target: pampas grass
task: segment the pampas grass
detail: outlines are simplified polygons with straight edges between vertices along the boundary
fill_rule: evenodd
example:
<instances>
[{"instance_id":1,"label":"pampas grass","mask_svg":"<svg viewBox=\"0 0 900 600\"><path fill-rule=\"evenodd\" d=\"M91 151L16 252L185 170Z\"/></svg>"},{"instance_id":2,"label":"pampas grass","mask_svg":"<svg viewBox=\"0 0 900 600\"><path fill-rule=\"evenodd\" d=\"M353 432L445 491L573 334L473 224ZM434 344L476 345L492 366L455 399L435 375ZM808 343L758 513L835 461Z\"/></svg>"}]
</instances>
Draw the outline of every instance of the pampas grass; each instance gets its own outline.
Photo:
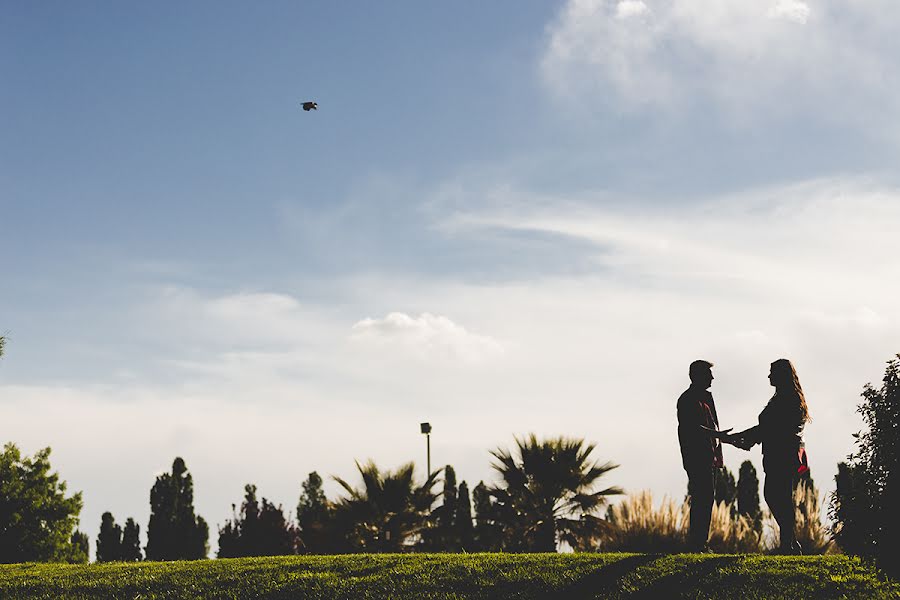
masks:
<instances>
[{"instance_id":1,"label":"pampas grass","mask_svg":"<svg viewBox=\"0 0 900 600\"><path fill-rule=\"evenodd\" d=\"M614 551L656 553L686 552L688 548L687 536L690 522L688 501L678 504L665 496L659 507L655 509L651 492L643 491L631 495L607 510L608 531L601 540L599 547L602 551ZM713 506L710 529L709 548L718 553L761 552L761 536L749 518L742 516L733 517L731 504L718 503Z\"/></svg>"},{"instance_id":2,"label":"pampas grass","mask_svg":"<svg viewBox=\"0 0 900 600\"><path fill-rule=\"evenodd\" d=\"M618 503L608 508L606 518L609 527L598 542L597 550L606 552L675 553L688 551L689 505L687 501L679 504L666 496L656 508L650 491L645 490L628 496ZM715 503L712 512L708 545L715 553L761 553L775 551L779 537L777 524L768 509L763 511L763 528L758 530L747 516L738 515L731 504ZM800 481L795 490L797 537L805 554L821 554L836 551L829 532L821 520L821 503L818 491L811 483Z\"/></svg>"},{"instance_id":3,"label":"pampas grass","mask_svg":"<svg viewBox=\"0 0 900 600\"><path fill-rule=\"evenodd\" d=\"M607 510L607 521L610 526L600 541L600 550L605 551L640 552L645 553L666 553L683 552L687 546L687 535L689 519L689 507L687 503L678 505L668 497L664 498L659 508L654 509L651 491L646 490L627 497Z\"/></svg>"}]
</instances>

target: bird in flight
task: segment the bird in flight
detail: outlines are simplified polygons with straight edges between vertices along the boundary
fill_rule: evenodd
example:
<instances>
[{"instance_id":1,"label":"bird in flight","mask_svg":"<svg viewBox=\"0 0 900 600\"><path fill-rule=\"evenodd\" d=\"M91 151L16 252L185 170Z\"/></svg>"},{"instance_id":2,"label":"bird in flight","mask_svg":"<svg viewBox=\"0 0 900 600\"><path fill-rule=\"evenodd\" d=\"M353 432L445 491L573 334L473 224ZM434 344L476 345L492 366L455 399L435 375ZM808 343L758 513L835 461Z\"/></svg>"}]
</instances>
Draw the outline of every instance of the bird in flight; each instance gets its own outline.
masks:
<instances>
[{"instance_id":1,"label":"bird in flight","mask_svg":"<svg viewBox=\"0 0 900 600\"><path fill-rule=\"evenodd\" d=\"M302 103L302 107L304 111L317 110L317 103L313 101L307 101Z\"/></svg>"}]
</instances>

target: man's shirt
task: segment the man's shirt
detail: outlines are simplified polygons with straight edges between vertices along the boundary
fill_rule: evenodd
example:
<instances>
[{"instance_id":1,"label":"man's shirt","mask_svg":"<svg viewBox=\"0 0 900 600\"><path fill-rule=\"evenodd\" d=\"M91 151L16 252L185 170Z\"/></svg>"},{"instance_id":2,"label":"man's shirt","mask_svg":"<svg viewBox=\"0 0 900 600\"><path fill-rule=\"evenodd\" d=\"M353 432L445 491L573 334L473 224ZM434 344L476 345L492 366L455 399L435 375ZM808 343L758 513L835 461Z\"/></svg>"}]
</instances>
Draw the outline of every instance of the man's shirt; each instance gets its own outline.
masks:
<instances>
[{"instance_id":1,"label":"man's shirt","mask_svg":"<svg viewBox=\"0 0 900 600\"><path fill-rule=\"evenodd\" d=\"M684 469L689 470L718 467L723 467L722 449L719 440L711 436L700 427L702 426L718 430L718 420L714 401L712 395L709 391L692 385L679 397L677 405L678 427L678 434Z\"/></svg>"}]
</instances>

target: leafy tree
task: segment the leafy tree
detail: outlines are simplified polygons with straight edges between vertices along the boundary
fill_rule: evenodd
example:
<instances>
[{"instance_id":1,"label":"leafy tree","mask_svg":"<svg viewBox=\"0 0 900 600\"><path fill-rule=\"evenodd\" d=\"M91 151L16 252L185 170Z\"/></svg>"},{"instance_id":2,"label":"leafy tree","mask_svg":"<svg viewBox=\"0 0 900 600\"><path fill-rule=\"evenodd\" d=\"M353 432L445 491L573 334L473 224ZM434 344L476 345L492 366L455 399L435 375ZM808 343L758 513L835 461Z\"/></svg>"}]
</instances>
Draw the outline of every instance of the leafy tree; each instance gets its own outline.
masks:
<instances>
[{"instance_id":1,"label":"leafy tree","mask_svg":"<svg viewBox=\"0 0 900 600\"><path fill-rule=\"evenodd\" d=\"M751 520L754 525L754 529L758 531L762 531L762 512L760 507L759 486L759 482L756 469L750 460L746 460L740 465L737 487L737 509L739 515L745 516Z\"/></svg>"},{"instance_id":2,"label":"leafy tree","mask_svg":"<svg viewBox=\"0 0 900 600\"><path fill-rule=\"evenodd\" d=\"M323 481L317 472L312 471L302 485L302 491L297 508L297 526L299 534L299 551L306 553L327 554L336 551L333 528L333 510L323 491Z\"/></svg>"},{"instance_id":3,"label":"leafy tree","mask_svg":"<svg viewBox=\"0 0 900 600\"><path fill-rule=\"evenodd\" d=\"M148 560L186 560L205 558L208 552L208 525L202 517L195 515L193 503L193 480L183 460L179 457L174 460L171 473L165 473L157 477L150 494L151 512L147 533L148 540L145 552Z\"/></svg>"},{"instance_id":4,"label":"leafy tree","mask_svg":"<svg viewBox=\"0 0 900 600\"><path fill-rule=\"evenodd\" d=\"M473 523L471 502L467 483L463 480L458 488L457 504L455 514L455 524L456 538L459 542L460 550L472 552L475 548L475 532Z\"/></svg>"},{"instance_id":5,"label":"leafy tree","mask_svg":"<svg viewBox=\"0 0 900 600\"><path fill-rule=\"evenodd\" d=\"M607 504L609 496L623 493L619 487L611 487L594 491L600 477L619 466L611 463L600 464L590 459L595 444L585 444L584 440L561 437L540 441L532 434L522 439L516 438L516 448L514 452L500 448L491 452L497 462L492 465L500 475L502 481L488 490L495 501L496 517L503 531L504 550L522 551L555 552L559 542L564 542L577 550L588 549L604 530L606 522L594 514Z\"/></svg>"},{"instance_id":6,"label":"leafy tree","mask_svg":"<svg viewBox=\"0 0 900 600\"><path fill-rule=\"evenodd\" d=\"M867 383L862 393L863 400L857 410L861 413L866 430L855 434L857 451L848 458L848 462L839 464L836 480L837 488L831 504L830 511L838 544L847 552L875 558L886 571L895 576L900 575L900 515L897 509L900 504L900 353L889 362L880 389Z\"/></svg>"},{"instance_id":7,"label":"leafy tree","mask_svg":"<svg viewBox=\"0 0 900 600\"><path fill-rule=\"evenodd\" d=\"M139 526L130 516L126 521L123 532L122 539L122 550L120 560L132 562L142 560L142 555L139 538L140 534L140 530Z\"/></svg>"},{"instance_id":8,"label":"leafy tree","mask_svg":"<svg viewBox=\"0 0 900 600\"><path fill-rule=\"evenodd\" d=\"M4 349L5 345L5 338L4 336L0 336L0 356L4 355L3 354Z\"/></svg>"},{"instance_id":9,"label":"leafy tree","mask_svg":"<svg viewBox=\"0 0 900 600\"><path fill-rule=\"evenodd\" d=\"M339 500L335 507L336 526L346 543L346 548L352 551L377 552L397 552L409 549L416 541L427 524L427 520L437 496L432 490L440 471L431 472L423 484L417 485L414 480L414 463L407 463L393 472L388 471L382 472L372 461L363 465L357 464L363 483L362 488L356 489L341 478L335 477L335 481L347 492L347 496Z\"/></svg>"},{"instance_id":10,"label":"leafy tree","mask_svg":"<svg viewBox=\"0 0 900 600\"><path fill-rule=\"evenodd\" d=\"M50 448L41 449L31 458L24 456L14 444L7 443L0 454L0 563L8 563L34 561L49 562L71 562L80 560L80 547L73 546L73 534L82 505L81 492L66 497L66 482L60 481L58 473L50 473ZM74 539L79 545L82 539L78 537Z\"/></svg>"},{"instance_id":11,"label":"leafy tree","mask_svg":"<svg viewBox=\"0 0 900 600\"><path fill-rule=\"evenodd\" d=\"M245 497L241 507L240 515L235 514L233 519L227 522L225 526L219 529L219 544L218 557L276 556L296 553L297 541L297 530L286 519L281 506L276 506L263 497L261 505L257 498L257 487L248 483L245 487Z\"/></svg>"},{"instance_id":12,"label":"leafy tree","mask_svg":"<svg viewBox=\"0 0 900 600\"><path fill-rule=\"evenodd\" d=\"M101 519L101 523L96 545L96 562L102 562L117 561L122 560L122 528L115 521L113 515L109 512L103 512Z\"/></svg>"}]
</instances>

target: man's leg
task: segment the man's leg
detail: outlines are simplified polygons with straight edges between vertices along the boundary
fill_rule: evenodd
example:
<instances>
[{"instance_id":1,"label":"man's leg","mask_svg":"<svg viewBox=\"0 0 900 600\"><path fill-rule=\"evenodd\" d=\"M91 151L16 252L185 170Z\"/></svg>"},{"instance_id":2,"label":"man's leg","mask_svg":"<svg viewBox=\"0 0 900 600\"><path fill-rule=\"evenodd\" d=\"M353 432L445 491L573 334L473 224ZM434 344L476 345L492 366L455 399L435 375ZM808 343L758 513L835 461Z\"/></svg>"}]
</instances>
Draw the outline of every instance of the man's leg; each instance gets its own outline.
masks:
<instances>
[{"instance_id":1,"label":"man's leg","mask_svg":"<svg viewBox=\"0 0 900 600\"><path fill-rule=\"evenodd\" d=\"M713 473L711 466L704 469L696 469L688 472L689 481L688 486L690 498L690 526L688 540L690 550L695 552L705 550L708 539L714 493Z\"/></svg>"}]
</instances>

